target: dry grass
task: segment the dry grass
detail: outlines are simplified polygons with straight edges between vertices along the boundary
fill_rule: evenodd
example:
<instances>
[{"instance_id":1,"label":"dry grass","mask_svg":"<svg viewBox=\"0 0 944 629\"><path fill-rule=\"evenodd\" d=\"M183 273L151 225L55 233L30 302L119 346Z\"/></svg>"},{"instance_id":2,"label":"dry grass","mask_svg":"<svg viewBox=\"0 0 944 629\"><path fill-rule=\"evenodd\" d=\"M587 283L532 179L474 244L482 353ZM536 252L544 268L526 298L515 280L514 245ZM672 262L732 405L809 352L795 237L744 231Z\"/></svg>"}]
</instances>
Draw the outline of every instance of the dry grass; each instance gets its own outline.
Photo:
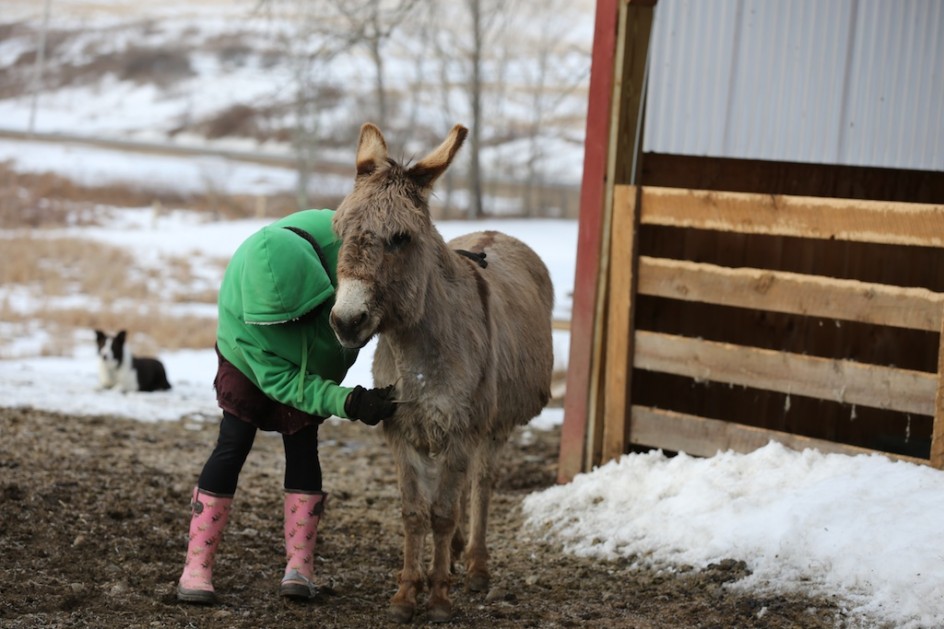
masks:
<instances>
[{"instance_id":1,"label":"dry grass","mask_svg":"<svg viewBox=\"0 0 944 629\"><path fill-rule=\"evenodd\" d=\"M74 351L76 330L89 330L89 343L94 341L93 328L110 330L127 329L138 352L154 354L165 350L212 347L215 340L216 318L170 313L173 303L194 303L215 304L216 290L186 291L169 296L156 293L151 287L157 285L189 286L193 279L189 262L182 259L171 259L163 270L144 272L135 268L133 257L123 249L94 241L77 238L49 238L20 233L17 237L0 240L5 262L0 267L0 284L6 287L23 286L43 306L25 316L7 300L0 301L0 318L5 324L0 346L8 345L16 335L26 335L39 328L48 336L42 354L63 355ZM57 299L80 295L86 301L99 307L57 306Z\"/></svg>"},{"instance_id":2,"label":"dry grass","mask_svg":"<svg viewBox=\"0 0 944 629\"><path fill-rule=\"evenodd\" d=\"M0 359L13 357L3 348L11 346L17 335L34 333L39 329L46 335L39 353L45 356L57 356L72 355L84 335L90 348L95 342L95 328L115 333L120 329L127 330L136 355L159 355L163 352L182 349L206 349L214 347L216 333L216 319L186 315L165 316L159 308L142 312L139 308L115 309L99 312L91 312L87 309L74 308L44 309L41 313L26 315L13 311L8 303L0 302L0 318L5 322L7 331L0 334Z\"/></svg>"},{"instance_id":3,"label":"dry grass","mask_svg":"<svg viewBox=\"0 0 944 629\"><path fill-rule=\"evenodd\" d=\"M225 195L212 191L186 196L168 193L159 193L122 184L95 186L85 186L53 173L21 173L14 170L9 162L0 162L0 229L63 227L67 225L79 226L100 224L103 206L130 208L148 208L157 205L210 213L215 217L229 219L253 217L259 213L260 197L253 195ZM263 197L265 214L274 218L284 216L298 209L295 197L288 193ZM318 203L334 202L338 199L317 199Z\"/></svg>"},{"instance_id":4,"label":"dry grass","mask_svg":"<svg viewBox=\"0 0 944 629\"><path fill-rule=\"evenodd\" d=\"M17 338L44 336L43 355L68 355L74 350L76 341L95 328L110 330L128 329L136 351L154 354L167 350L212 347L215 341L216 318L179 314L181 304L216 304L217 288L199 288L188 257L165 258L160 269L141 267L127 249L76 237L54 238L43 232L53 228L102 225L111 208L140 208L142 212L159 211L163 206L209 213L221 220L256 216L263 208L266 216L279 217L296 210L294 198L287 195L267 197L263 205L255 196L228 196L209 192L188 197L155 194L126 185L85 186L53 173L20 173L9 164L0 162L0 228L7 233L0 236L0 286L26 294L32 302L41 305L25 315L21 306L0 298L0 358L9 358L15 350L9 349ZM67 299L79 295L88 306L74 307ZM218 264L221 275L227 260L209 261L202 259L199 264Z\"/></svg>"},{"instance_id":5,"label":"dry grass","mask_svg":"<svg viewBox=\"0 0 944 629\"><path fill-rule=\"evenodd\" d=\"M157 201L167 204L182 204L187 200L175 195L154 196L154 194L120 185L111 185L91 187L79 185L68 179L52 173L21 173L14 170L9 163L0 162L0 228L10 229L25 227L38 228L71 225L96 225L100 216L99 207L103 205L122 207L146 207Z\"/></svg>"}]
</instances>

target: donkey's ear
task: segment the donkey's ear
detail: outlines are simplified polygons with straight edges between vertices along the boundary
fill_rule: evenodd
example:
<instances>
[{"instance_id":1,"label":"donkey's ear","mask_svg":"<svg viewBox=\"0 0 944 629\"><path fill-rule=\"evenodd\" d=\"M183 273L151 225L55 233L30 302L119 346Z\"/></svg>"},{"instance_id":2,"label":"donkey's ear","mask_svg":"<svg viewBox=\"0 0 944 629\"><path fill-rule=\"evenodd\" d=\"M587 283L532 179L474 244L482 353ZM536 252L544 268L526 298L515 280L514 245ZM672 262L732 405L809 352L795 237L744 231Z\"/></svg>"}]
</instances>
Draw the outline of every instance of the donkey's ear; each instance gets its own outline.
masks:
<instances>
[{"instance_id":1,"label":"donkey's ear","mask_svg":"<svg viewBox=\"0 0 944 629\"><path fill-rule=\"evenodd\" d=\"M388 153L386 143L380 129L372 123L364 123L361 128L356 156L356 170L357 176L368 175L373 172L386 161Z\"/></svg>"},{"instance_id":2,"label":"donkey's ear","mask_svg":"<svg viewBox=\"0 0 944 629\"><path fill-rule=\"evenodd\" d=\"M409 169L407 175L423 188L429 188L436 180L448 168L457 152L463 143L468 132L467 128L457 124L451 130L441 145Z\"/></svg>"}]
</instances>

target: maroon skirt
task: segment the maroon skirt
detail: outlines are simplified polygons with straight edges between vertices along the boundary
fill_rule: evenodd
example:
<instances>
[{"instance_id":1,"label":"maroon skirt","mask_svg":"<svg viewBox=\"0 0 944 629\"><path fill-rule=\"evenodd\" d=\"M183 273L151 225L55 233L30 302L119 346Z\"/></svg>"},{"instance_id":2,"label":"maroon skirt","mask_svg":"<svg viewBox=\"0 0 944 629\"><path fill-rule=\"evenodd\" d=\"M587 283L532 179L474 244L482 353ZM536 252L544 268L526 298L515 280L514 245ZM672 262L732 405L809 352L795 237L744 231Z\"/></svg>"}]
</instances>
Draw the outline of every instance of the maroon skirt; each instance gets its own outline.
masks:
<instances>
[{"instance_id":1,"label":"maroon skirt","mask_svg":"<svg viewBox=\"0 0 944 629\"><path fill-rule=\"evenodd\" d=\"M246 376L222 356L217 347L218 369L214 382L218 404L223 410L248 423L264 431L274 431L284 434L291 434L309 425L322 423L325 418L321 416L310 414L274 400L266 395Z\"/></svg>"}]
</instances>

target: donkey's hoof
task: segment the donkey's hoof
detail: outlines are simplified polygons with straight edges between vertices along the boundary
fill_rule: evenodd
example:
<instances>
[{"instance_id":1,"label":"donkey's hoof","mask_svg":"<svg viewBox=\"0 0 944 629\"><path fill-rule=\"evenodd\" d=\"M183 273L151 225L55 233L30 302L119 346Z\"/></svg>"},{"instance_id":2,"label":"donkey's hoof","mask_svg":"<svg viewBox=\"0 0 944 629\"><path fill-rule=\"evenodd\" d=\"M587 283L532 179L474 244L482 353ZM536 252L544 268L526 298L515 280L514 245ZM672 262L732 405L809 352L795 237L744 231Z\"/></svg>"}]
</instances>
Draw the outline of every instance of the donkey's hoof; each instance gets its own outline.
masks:
<instances>
[{"instance_id":1,"label":"donkey's hoof","mask_svg":"<svg viewBox=\"0 0 944 629\"><path fill-rule=\"evenodd\" d=\"M490 578L488 573L477 572L469 574L467 581L467 586L470 591L477 592L486 592L489 590Z\"/></svg>"},{"instance_id":2,"label":"donkey's hoof","mask_svg":"<svg viewBox=\"0 0 944 629\"><path fill-rule=\"evenodd\" d=\"M441 601L430 602L428 612L429 621L433 623L442 623L449 622L453 616L453 608L452 603L448 600L439 600Z\"/></svg>"},{"instance_id":3,"label":"donkey's hoof","mask_svg":"<svg viewBox=\"0 0 944 629\"><path fill-rule=\"evenodd\" d=\"M412 619L414 614L415 606L405 603L391 603L388 609L388 616L391 621L402 624L409 623Z\"/></svg>"}]
</instances>

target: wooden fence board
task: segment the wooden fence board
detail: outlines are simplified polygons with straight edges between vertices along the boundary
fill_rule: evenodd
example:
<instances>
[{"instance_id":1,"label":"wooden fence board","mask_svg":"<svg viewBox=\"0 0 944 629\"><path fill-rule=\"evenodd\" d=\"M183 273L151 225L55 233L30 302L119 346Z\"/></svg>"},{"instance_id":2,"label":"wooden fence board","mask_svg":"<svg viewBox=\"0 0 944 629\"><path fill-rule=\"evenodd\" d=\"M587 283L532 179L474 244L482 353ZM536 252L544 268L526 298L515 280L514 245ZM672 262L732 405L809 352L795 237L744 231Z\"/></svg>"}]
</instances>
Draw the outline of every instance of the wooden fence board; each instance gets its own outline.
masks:
<instances>
[{"instance_id":1,"label":"wooden fence board","mask_svg":"<svg viewBox=\"0 0 944 629\"><path fill-rule=\"evenodd\" d=\"M748 268L735 269L703 263L639 256L638 293L682 300L828 318L936 332L940 332L944 295L921 288L908 288L795 273Z\"/></svg>"},{"instance_id":2,"label":"wooden fence board","mask_svg":"<svg viewBox=\"0 0 944 629\"><path fill-rule=\"evenodd\" d=\"M814 448L824 453L859 454L875 454L875 450L778 431L754 427L723 420L712 419L666 410L634 405L632 409L631 432L635 444L682 452L697 456L711 456L720 451L732 450L736 452L747 453L764 446L772 439L796 450ZM916 463L927 463L923 459L895 454L881 453L891 458Z\"/></svg>"},{"instance_id":3,"label":"wooden fence board","mask_svg":"<svg viewBox=\"0 0 944 629\"><path fill-rule=\"evenodd\" d=\"M606 460L618 457L624 453L627 440L628 413L630 401L633 347L632 338L633 285L634 261L637 257L635 231L636 218L635 201L637 190L634 186L622 186L615 190L614 206L620 207L621 211L613 213L610 254L609 295L609 307L607 321L607 350L605 355L604 384L606 394L603 405L602 457ZM621 195L632 195L631 199L623 199Z\"/></svg>"},{"instance_id":4,"label":"wooden fence board","mask_svg":"<svg viewBox=\"0 0 944 629\"><path fill-rule=\"evenodd\" d=\"M774 439L796 449L814 447L824 452L871 453L875 450L736 423L737 409L720 409L732 417L713 419L632 404L631 381L633 368L804 397L933 417L929 458L881 453L892 458L944 467L944 291L817 275L817 252L831 250L829 243L814 244L814 240L842 240L872 244L944 248L944 205L916 204L643 187L639 188L612 180L611 237L606 240L608 274L598 306L604 311L602 371L592 375L602 409L590 414L593 424L587 466L619 457L629 443L709 456L720 450L751 451ZM923 371L776 350L635 329L633 310L639 294L683 301L862 323L883 328L893 327L936 333L939 345L937 372ZM736 246L767 242L752 235L792 236L774 242L803 244L799 251L809 256L808 263L792 265L793 272L756 268L735 250L719 264L702 263L687 249L684 259L638 256L637 242L639 224L685 228L688 235L703 230L741 234ZM800 329L814 349L821 341ZM868 277L886 277L880 271Z\"/></svg>"},{"instance_id":5,"label":"wooden fence board","mask_svg":"<svg viewBox=\"0 0 944 629\"><path fill-rule=\"evenodd\" d=\"M638 330L635 335L634 365L638 368L694 378L822 399L925 415L935 415L935 397L938 381L937 374L860 363L852 361L830 359L735 345L660 333Z\"/></svg>"},{"instance_id":6,"label":"wooden fence board","mask_svg":"<svg viewBox=\"0 0 944 629\"><path fill-rule=\"evenodd\" d=\"M944 468L944 319L942 325L939 339L938 360L937 387L934 401L935 405L934 419L932 429L930 453L929 457L931 465L937 468Z\"/></svg>"},{"instance_id":7,"label":"wooden fence board","mask_svg":"<svg viewBox=\"0 0 944 629\"><path fill-rule=\"evenodd\" d=\"M641 206L641 223L646 224L757 234L858 241L871 243L944 247L944 205L920 204L773 195L645 187Z\"/></svg>"}]
</instances>

